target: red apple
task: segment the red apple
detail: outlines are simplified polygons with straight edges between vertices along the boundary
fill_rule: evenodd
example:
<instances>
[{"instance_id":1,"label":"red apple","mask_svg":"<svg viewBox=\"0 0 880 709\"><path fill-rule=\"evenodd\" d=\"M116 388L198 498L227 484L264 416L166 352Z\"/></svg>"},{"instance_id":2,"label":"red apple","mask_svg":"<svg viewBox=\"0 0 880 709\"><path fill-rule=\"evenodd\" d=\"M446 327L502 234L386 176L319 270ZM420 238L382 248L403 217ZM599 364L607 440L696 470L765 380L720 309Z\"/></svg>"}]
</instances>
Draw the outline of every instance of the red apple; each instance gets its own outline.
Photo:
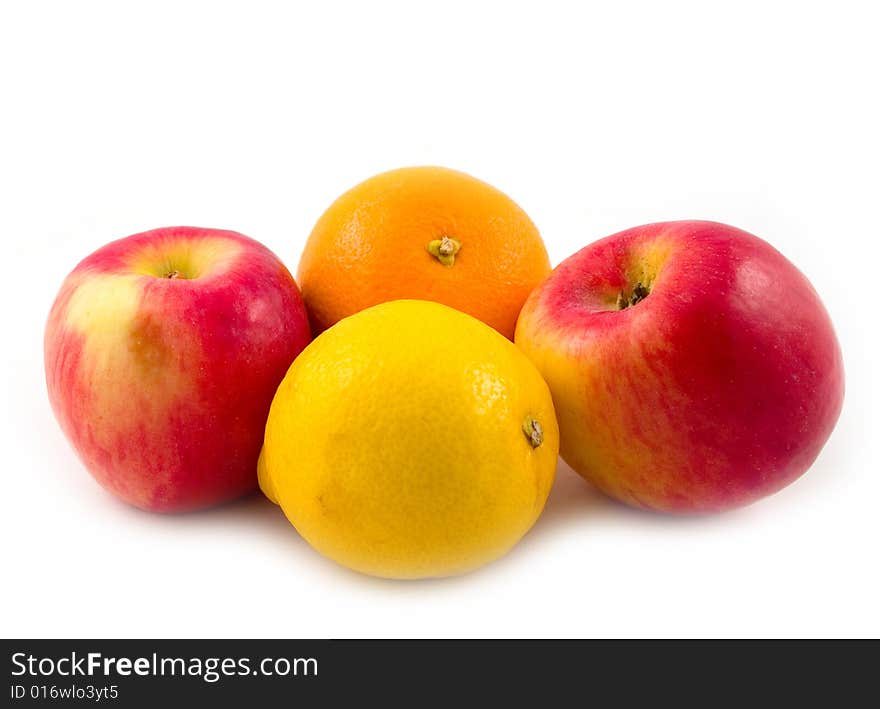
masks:
<instances>
[{"instance_id":1,"label":"red apple","mask_svg":"<svg viewBox=\"0 0 880 709\"><path fill-rule=\"evenodd\" d=\"M307 316L295 281L277 257L261 244L236 232L188 227L173 227L144 232L110 243L83 260L65 280L51 310L45 332L45 370L50 401L63 430L89 471L105 488L127 502L149 511L176 512L206 507L240 496L256 488L256 467L271 399L291 362L310 340Z\"/></svg>"},{"instance_id":2,"label":"red apple","mask_svg":"<svg viewBox=\"0 0 880 709\"><path fill-rule=\"evenodd\" d=\"M593 243L563 262L528 298L518 321L515 341L537 365L551 388L560 424L562 456L571 467L608 494L630 505L677 513L717 511L744 505L783 488L801 475L815 460L837 421L843 400L844 378L841 354L828 314L810 283L789 261L767 243L739 229L712 222L682 221L638 226Z\"/></svg>"}]
</instances>

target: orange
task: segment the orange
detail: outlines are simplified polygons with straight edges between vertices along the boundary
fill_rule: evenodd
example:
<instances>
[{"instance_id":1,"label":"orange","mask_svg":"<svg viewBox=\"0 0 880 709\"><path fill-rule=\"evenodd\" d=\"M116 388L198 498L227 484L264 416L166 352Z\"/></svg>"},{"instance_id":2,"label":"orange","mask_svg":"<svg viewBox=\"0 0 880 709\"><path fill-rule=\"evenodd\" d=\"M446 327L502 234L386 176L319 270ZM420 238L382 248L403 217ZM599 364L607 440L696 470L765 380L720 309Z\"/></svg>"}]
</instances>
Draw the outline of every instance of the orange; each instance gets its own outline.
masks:
<instances>
[{"instance_id":1,"label":"orange","mask_svg":"<svg viewBox=\"0 0 880 709\"><path fill-rule=\"evenodd\" d=\"M382 302L400 299L433 300L470 314L512 340L518 314L529 293L550 274L550 262L539 232L525 212L504 193L470 175L440 167L409 167L382 173L355 186L336 200L319 219L308 240L299 265L298 279L315 331L322 331L345 317Z\"/></svg>"}]
</instances>

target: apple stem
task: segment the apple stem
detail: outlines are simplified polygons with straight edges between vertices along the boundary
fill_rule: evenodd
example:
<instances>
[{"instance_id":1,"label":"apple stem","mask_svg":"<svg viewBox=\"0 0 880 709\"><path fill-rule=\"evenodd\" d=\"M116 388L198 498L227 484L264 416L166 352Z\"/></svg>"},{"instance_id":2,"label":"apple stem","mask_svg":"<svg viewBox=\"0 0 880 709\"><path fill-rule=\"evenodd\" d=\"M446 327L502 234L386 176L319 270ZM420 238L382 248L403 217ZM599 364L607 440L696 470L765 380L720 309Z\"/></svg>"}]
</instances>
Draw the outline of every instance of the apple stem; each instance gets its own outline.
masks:
<instances>
[{"instance_id":1,"label":"apple stem","mask_svg":"<svg viewBox=\"0 0 880 709\"><path fill-rule=\"evenodd\" d=\"M427 251L445 266L450 267L454 264L455 256L461 249L461 242L445 235L440 238L429 242L426 247Z\"/></svg>"},{"instance_id":2,"label":"apple stem","mask_svg":"<svg viewBox=\"0 0 880 709\"><path fill-rule=\"evenodd\" d=\"M181 274L178 270L171 270L164 275L165 278L171 279L175 279L179 278Z\"/></svg>"},{"instance_id":3,"label":"apple stem","mask_svg":"<svg viewBox=\"0 0 880 709\"><path fill-rule=\"evenodd\" d=\"M543 428L539 421L528 415L522 425L523 432L532 448L538 448L543 442Z\"/></svg>"}]
</instances>

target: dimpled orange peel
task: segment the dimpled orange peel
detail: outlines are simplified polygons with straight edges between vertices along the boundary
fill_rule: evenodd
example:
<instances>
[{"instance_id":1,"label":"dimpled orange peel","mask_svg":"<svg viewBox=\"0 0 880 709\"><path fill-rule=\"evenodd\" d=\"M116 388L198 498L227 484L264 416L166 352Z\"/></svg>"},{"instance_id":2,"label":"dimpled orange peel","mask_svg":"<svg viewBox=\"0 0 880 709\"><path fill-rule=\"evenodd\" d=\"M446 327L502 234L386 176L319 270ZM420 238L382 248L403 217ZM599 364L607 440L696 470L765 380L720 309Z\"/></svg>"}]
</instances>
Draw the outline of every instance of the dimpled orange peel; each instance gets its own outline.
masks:
<instances>
[{"instance_id":1,"label":"dimpled orange peel","mask_svg":"<svg viewBox=\"0 0 880 709\"><path fill-rule=\"evenodd\" d=\"M337 321L373 305L397 299L423 299L442 303L474 316L512 340L518 314L529 293L551 272L550 263L541 237L526 213L504 193L468 174L440 167L409 167L382 173L362 182L338 198L319 219L308 240L297 273L314 329L320 332Z\"/></svg>"}]
</instances>

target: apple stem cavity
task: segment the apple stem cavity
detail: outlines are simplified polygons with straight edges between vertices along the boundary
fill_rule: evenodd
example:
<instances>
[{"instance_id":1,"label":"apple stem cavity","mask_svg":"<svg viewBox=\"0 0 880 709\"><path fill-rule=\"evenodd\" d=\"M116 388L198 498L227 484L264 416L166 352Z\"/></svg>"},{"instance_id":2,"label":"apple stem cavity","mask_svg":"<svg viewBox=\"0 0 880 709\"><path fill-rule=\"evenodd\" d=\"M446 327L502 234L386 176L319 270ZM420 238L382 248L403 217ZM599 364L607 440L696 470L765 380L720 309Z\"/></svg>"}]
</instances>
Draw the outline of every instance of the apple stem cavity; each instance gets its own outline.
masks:
<instances>
[{"instance_id":1,"label":"apple stem cavity","mask_svg":"<svg viewBox=\"0 0 880 709\"><path fill-rule=\"evenodd\" d=\"M543 442L543 428L539 421L530 416L527 416L522 425L522 429L525 436L532 448L538 448Z\"/></svg>"},{"instance_id":2,"label":"apple stem cavity","mask_svg":"<svg viewBox=\"0 0 880 709\"><path fill-rule=\"evenodd\" d=\"M453 266L456 254L461 250L461 242L444 234L440 239L431 240L426 247L427 251L435 257L443 265L449 267Z\"/></svg>"},{"instance_id":3,"label":"apple stem cavity","mask_svg":"<svg viewBox=\"0 0 880 709\"><path fill-rule=\"evenodd\" d=\"M650 287L638 281L629 294L622 292L618 294L616 305L618 310L622 310L635 305L642 301L650 294Z\"/></svg>"}]
</instances>

